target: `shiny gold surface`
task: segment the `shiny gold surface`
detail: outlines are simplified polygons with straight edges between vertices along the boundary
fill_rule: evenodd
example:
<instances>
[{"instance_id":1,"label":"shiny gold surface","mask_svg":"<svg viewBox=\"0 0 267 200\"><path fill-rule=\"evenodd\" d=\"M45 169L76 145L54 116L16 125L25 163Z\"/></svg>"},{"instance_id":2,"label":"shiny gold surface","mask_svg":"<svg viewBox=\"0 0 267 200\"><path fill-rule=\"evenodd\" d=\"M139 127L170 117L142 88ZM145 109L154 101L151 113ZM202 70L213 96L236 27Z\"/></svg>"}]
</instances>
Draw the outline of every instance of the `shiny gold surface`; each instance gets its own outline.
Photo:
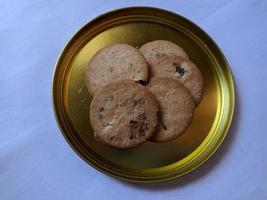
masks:
<instances>
[{"instance_id":1,"label":"shiny gold surface","mask_svg":"<svg viewBox=\"0 0 267 200\"><path fill-rule=\"evenodd\" d=\"M86 161L91 165L102 171L111 175L125 180L149 182L167 180L186 174L200 165L211 156L223 140L230 125L234 107L234 91L232 78L226 61L215 43L199 28L191 22L180 16L166 11L153 8L136 7L123 9L111 12L101 16L86 25L74 35L61 54L56 66L53 83L53 101L56 118L64 136L75 151ZM85 68L92 56L101 48L114 43L126 43L138 47L145 43L157 39L163 39L172 41L183 47L191 58L199 67L204 77L205 82L204 97L195 112L194 119L188 130L178 139L165 143L147 143L139 147L127 150L122 150L111 148L96 141L93 137L93 131L90 124L89 115L89 108L92 98L86 90L84 79Z\"/></svg>"}]
</instances>

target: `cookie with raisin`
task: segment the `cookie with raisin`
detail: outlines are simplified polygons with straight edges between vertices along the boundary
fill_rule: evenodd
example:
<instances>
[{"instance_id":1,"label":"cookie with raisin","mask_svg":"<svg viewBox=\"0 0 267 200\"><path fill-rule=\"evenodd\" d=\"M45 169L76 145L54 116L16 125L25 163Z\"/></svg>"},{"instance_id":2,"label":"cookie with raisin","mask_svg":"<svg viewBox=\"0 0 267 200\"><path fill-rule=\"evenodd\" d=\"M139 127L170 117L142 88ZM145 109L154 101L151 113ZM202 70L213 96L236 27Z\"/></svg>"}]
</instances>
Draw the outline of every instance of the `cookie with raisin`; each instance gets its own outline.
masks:
<instances>
[{"instance_id":1,"label":"cookie with raisin","mask_svg":"<svg viewBox=\"0 0 267 200\"><path fill-rule=\"evenodd\" d=\"M173 56L165 56L156 60L152 63L150 65L150 76L153 77L157 77L157 76L174 78L175 79L182 83L190 92L194 99L195 103L195 106L199 104L201 100L203 95L203 91L204 81L201 73L199 69L194 63L187 59L181 58L183 57Z\"/></svg>"},{"instance_id":2,"label":"cookie with raisin","mask_svg":"<svg viewBox=\"0 0 267 200\"><path fill-rule=\"evenodd\" d=\"M138 82L131 80L117 80L109 83L97 92L92 101L90 108L90 121L95 133L96 138L104 143L117 148L129 148L137 146L148 140L156 130L158 123L159 106L155 98L149 90Z\"/></svg>"},{"instance_id":3,"label":"cookie with raisin","mask_svg":"<svg viewBox=\"0 0 267 200\"><path fill-rule=\"evenodd\" d=\"M163 142L171 140L176 138L184 132L190 124L192 120L194 111L194 100L192 96L182 83L172 78L164 77L153 77L150 81L147 87L152 93L155 97L159 105L160 109L159 124L158 129L155 133L150 140L156 142Z\"/></svg>"}]
</instances>

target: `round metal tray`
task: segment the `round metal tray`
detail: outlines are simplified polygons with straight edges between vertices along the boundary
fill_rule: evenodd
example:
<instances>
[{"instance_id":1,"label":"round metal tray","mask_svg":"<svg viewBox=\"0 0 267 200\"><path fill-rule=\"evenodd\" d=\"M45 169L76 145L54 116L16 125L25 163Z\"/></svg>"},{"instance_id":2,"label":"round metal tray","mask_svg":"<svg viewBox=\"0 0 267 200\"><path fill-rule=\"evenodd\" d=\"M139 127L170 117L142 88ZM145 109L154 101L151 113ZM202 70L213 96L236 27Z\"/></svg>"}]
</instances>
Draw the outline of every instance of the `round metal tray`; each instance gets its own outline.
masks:
<instances>
[{"instance_id":1,"label":"round metal tray","mask_svg":"<svg viewBox=\"0 0 267 200\"><path fill-rule=\"evenodd\" d=\"M222 142L230 126L234 109L234 86L229 67L222 53L211 38L201 29L193 23L181 16L164 10L146 7L133 7L113 11L100 16L83 26L71 39L63 50L56 65L53 81L53 100L55 115L59 126L66 140L81 158L92 166L105 173L118 178L129 181L148 182L154 182L167 180L179 177L195 169L207 160L216 150ZM197 64L203 74L205 83L203 99L197 108L192 122L188 130L180 137L175 140L164 143L153 143L149 142L136 148L125 150L120 150L103 145L94 139L89 117L89 108L92 98L86 90L84 79L85 68L93 55L101 48L114 43L126 43L138 47L147 42L158 39L170 40L182 46L187 52L191 60Z\"/></svg>"}]
</instances>

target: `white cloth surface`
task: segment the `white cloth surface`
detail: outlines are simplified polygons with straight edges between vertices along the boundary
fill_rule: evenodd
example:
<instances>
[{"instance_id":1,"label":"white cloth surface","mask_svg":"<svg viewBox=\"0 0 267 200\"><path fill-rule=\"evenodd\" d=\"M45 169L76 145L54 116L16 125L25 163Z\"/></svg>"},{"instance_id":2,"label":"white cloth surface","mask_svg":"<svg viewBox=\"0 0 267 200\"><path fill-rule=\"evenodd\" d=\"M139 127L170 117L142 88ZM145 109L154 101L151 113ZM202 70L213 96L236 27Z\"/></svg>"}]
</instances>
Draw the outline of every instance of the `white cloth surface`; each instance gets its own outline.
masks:
<instances>
[{"instance_id":1,"label":"white cloth surface","mask_svg":"<svg viewBox=\"0 0 267 200\"><path fill-rule=\"evenodd\" d=\"M260 200L267 199L267 108L266 104L267 94L267 0L211 0L201 1L197 0L185 1L157 0L153 1L141 0L134 1L120 0L115 1L109 0L28 0L24 1L14 0L0 0L0 128L0 200L21 200L36 199L40 200L63 199L86 199L149 200L174 199L199 200L203 199ZM235 79L236 91L236 108L233 123L228 136L220 148L211 159L197 170L184 177L169 182L157 184L135 184L123 182L103 174L88 165L75 154L62 137L53 115L51 100L51 82L54 65L61 50L73 34L83 25L100 14L114 9L129 6L153 6L173 11L186 17L199 25L213 38L222 50L228 60Z\"/></svg>"}]
</instances>

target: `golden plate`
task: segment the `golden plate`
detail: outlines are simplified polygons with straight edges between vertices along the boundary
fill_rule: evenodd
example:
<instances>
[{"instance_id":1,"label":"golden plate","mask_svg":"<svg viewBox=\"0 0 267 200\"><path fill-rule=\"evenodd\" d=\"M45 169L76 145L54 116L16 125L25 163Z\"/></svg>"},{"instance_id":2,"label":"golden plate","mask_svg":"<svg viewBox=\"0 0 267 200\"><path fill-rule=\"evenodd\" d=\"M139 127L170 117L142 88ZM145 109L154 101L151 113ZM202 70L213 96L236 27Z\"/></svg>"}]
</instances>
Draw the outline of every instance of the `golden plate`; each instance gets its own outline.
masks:
<instances>
[{"instance_id":1,"label":"golden plate","mask_svg":"<svg viewBox=\"0 0 267 200\"><path fill-rule=\"evenodd\" d=\"M204 163L216 150L222 142L227 133L231 122L234 109L234 87L232 77L227 62L222 53L214 42L205 32L192 22L176 14L160 9L144 7L133 7L113 11L98 17L81 28L72 38L63 50L56 65L53 82L53 99L55 115L59 126L66 140L81 158L92 166L105 173L124 180L142 182L155 182L173 179L188 173ZM96 141L93 137L93 131L90 124L89 115L89 106L92 99L85 87L84 78L85 68L92 56L101 48L114 43L126 43L138 47L147 42L159 39L171 40L183 47L191 58L199 67L204 77L205 82L204 95L203 99L195 112L194 119L188 130L178 139L164 143L147 143L136 148L125 150L111 148Z\"/></svg>"}]
</instances>

